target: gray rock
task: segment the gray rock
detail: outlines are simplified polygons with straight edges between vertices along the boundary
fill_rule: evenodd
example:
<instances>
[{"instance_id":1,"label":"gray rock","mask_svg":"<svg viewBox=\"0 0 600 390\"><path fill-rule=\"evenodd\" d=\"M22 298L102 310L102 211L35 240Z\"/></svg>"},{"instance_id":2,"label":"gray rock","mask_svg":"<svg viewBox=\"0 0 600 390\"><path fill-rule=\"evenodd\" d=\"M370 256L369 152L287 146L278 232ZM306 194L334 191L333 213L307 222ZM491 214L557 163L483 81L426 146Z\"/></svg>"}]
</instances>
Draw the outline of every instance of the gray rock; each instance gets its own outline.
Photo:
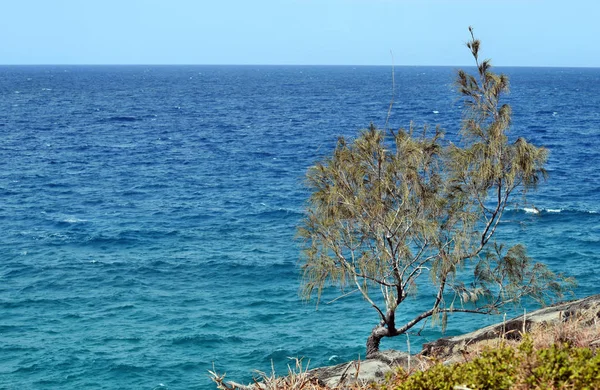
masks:
<instances>
[{"instance_id":1,"label":"gray rock","mask_svg":"<svg viewBox=\"0 0 600 390\"><path fill-rule=\"evenodd\" d=\"M333 366L323 367L310 370L308 374L323 384L333 387L341 387L356 383L382 382L386 375L398 367L402 367L406 370L421 366L422 361L419 357L395 350L382 351L374 358L353 361Z\"/></svg>"},{"instance_id":2,"label":"gray rock","mask_svg":"<svg viewBox=\"0 0 600 390\"><path fill-rule=\"evenodd\" d=\"M533 325L542 323L551 324L565 321L576 318L580 318L589 325L600 319L600 293L583 299L561 303L534 311L501 323L496 324L465 334L457 336L442 338L430 343L424 344L421 356L434 356L439 359L445 359L457 355L472 343L500 338L513 339L520 339L522 332L530 330Z\"/></svg>"}]
</instances>

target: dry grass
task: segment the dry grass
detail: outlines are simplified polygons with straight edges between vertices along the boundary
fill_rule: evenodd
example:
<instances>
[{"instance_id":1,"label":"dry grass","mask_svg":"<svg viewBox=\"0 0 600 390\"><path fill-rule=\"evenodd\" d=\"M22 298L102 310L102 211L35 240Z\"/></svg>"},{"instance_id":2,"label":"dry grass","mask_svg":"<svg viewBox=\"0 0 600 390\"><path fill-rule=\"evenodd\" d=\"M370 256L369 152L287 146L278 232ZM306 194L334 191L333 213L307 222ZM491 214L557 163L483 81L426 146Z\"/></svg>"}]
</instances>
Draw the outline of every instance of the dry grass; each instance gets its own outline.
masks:
<instances>
[{"instance_id":1,"label":"dry grass","mask_svg":"<svg viewBox=\"0 0 600 390\"><path fill-rule=\"evenodd\" d=\"M308 364L303 364L302 359L294 358L294 365L288 365L288 372L286 376L278 377L273 367L271 375L257 370L258 377L253 384L247 385L242 385L231 381L225 382L225 374L217 374L214 370L209 372L211 378L215 383L219 390L241 390L250 389L273 390L325 390L329 388L319 383L316 379L311 377L308 372Z\"/></svg>"},{"instance_id":2,"label":"dry grass","mask_svg":"<svg viewBox=\"0 0 600 390\"><path fill-rule=\"evenodd\" d=\"M350 368L354 368L357 374L360 370L360 361L349 363L347 367L336 386L328 386L321 382L316 378L310 375L308 364L303 364L302 359L290 358L294 361L294 365L288 365L288 372L286 376L277 376L273 369L271 374L259 371L255 371L258 375L253 384L244 385L230 381L225 382L225 374L217 374L214 370L209 372L211 378L219 390L313 390L361 390L370 388L369 383L362 383L347 373Z\"/></svg>"},{"instance_id":3,"label":"dry grass","mask_svg":"<svg viewBox=\"0 0 600 390\"><path fill-rule=\"evenodd\" d=\"M600 319L595 312L588 313L582 312L577 317L559 323L549 324L544 323L535 325L526 332L532 342L535 349L541 349L548 348L554 345L566 343L574 347L586 348L588 347L594 350L600 348ZM486 349L493 348L499 348L505 346L517 347L522 341L523 337L523 331L516 335L511 335L490 340L486 340L474 343L469 345L462 351L465 361L469 361L478 356Z\"/></svg>"}]
</instances>

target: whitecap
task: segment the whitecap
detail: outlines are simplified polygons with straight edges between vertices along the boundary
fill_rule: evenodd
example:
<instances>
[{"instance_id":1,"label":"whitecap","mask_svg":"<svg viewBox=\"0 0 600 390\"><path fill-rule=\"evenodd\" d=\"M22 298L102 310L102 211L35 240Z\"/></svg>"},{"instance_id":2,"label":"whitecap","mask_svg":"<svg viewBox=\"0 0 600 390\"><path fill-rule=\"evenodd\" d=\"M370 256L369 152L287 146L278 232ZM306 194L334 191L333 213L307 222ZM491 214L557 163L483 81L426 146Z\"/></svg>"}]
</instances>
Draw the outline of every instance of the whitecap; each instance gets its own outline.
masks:
<instances>
[{"instance_id":1,"label":"whitecap","mask_svg":"<svg viewBox=\"0 0 600 390\"><path fill-rule=\"evenodd\" d=\"M549 213L558 213L562 212L562 209L548 209L544 210L547 211Z\"/></svg>"},{"instance_id":2,"label":"whitecap","mask_svg":"<svg viewBox=\"0 0 600 390\"><path fill-rule=\"evenodd\" d=\"M75 218L76 217L67 217L69 218L65 218L62 222L69 223L76 223L87 222L87 220Z\"/></svg>"},{"instance_id":3,"label":"whitecap","mask_svg":"<svg viewBox=\"0 0 600 390\"><path fill-rule=\"evenodd\" d=\"M439 111L435 110L431 112L433 112L433 114L439 114Z\"/></svg>"},{"instance_id":4,"label":"whitecap","mask_svg":"<svg viewBox=\"0 0 600 390\"><path fill-rule=\"evenodd\" d=\"M523 210L527 213L539 214L540 212L540 210L534 207L532 208L523 208Z\"/></svg>"}]
</instances>

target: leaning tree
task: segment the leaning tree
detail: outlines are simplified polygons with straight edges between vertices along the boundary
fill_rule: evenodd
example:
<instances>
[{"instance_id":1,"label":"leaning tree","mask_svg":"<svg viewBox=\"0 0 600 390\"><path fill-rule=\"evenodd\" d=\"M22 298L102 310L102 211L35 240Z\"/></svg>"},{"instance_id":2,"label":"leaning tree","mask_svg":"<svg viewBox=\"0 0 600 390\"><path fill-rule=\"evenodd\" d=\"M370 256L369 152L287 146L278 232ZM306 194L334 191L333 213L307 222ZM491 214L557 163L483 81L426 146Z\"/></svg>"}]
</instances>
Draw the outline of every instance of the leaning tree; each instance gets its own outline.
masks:
<instances>
[{"instance_id":1,"label":"leaning tree","mask_svg":"<svg viewBox=\"0 0 600 390\"><path fill-rule=\"evenodd\" d=\"M311 194L299 232L304 241L302 262L304 273L303 290L307 298L316 295L318 300L325 286L332 285L358 292L377 312L379 320L367 340L367 358L378 353L381 339L404 334L428 318L438 319L444 329L449 313L491 314L509 303L519 303L525 296L543 302L561 296L568 280L551 272L542 264L532 262L521 243L508 248L494 239L507 206L517 197L522 197L545 178L546 149L534 146L521 137L512 142L507 136L511 121L511 107L499 101L509 87L508 77L491 72L490 61L479 59L480 44L470 27L471 39L467 44L477 64L476 76L458 71L457 87L464 100L464 115L458 143L445 142L441 129L417 131L411 126L408 130L379 130L372 125L353 140L339 139L333 153L309 169L307 179ZM427 291L431 291L431 301L425 309L408 318L396 318L397 309L420 284L428 283Z\"/></svg>"}]
</instances>

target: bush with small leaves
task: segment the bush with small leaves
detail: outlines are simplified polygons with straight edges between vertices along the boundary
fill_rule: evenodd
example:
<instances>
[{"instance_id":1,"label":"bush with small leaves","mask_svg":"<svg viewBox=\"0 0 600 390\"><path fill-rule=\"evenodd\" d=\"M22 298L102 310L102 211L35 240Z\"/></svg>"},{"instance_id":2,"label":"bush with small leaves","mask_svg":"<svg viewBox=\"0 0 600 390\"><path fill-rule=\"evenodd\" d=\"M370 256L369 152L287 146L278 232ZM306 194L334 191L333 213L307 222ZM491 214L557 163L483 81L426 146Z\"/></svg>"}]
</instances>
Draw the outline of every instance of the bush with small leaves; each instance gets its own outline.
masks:
<instances>
[{"instance_id":1,"label":"bush with small leaves","mask_svg":"<svg viewBox=\"0 0 600 390\"><path fill-rule=\"evenodd\" d=\"M521 390L538 389L600 389L600 355L589 348L574 347L568 344L556 345L536 350L531 339L526 336L524 341L518 346L505 345L494 349L485 350L481 355L468 362L451 365L437 364L426 371L416 373L410 376L401 370L391 377L384 383L378 386L378 390L450 390L459 389L482 390L517 389Z\"/></svg>"}]
</instances>

